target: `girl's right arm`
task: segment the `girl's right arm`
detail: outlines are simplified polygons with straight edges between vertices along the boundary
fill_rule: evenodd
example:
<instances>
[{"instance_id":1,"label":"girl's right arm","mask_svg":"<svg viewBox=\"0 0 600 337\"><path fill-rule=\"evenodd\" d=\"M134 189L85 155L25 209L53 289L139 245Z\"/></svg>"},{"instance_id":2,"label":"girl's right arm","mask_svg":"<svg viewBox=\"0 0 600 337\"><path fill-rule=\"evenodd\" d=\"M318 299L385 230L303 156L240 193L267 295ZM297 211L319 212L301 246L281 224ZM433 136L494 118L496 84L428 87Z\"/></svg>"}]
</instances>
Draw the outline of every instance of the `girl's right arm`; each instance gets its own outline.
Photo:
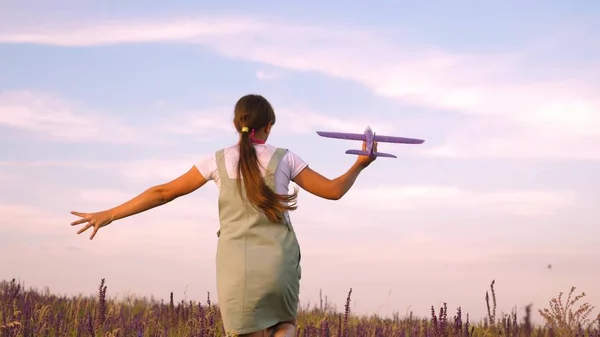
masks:
<instances>
[{"instance_id":1,"label":"girl's right arm","mask_svg":"<svg viewBox=\"0 0 600 337\"><path fill-rule=\"evenodd\" d=\"M87 213L72 211L71 214L78 216L82 218L71 223L72 226L86 224L76 234L81 234L90 228L94 228L89 240L93 239L99 229L108 225L116 220L131 216L165 204L179 197L190 193L206 184L207 180L203 176L196 167L192 167L189 171L177 178L167 183L151 187L147 190L130 200L116 207L104 211L92 213Z\"/></svg>"},{"instance_id":2,"label":"girl's right arm","mask_svg":"<svg viewBox=\"0 0 600 337\"><path fill-rule=\"evenodd\" d=\"M139 213L144 212L155 207L163 205L192 192L203 186L207 181L198 170L196 167L192 167L190 170L177 178L167 183L151 187L144 192L132 199L114 208L107 210L111 216L111 221L118 220Z\"/></svg>"},{"instance_id":3,"label":"girl's right arm","mask_svg":"<svg viewBox=\"0 0 600 337\"><path fill-rule=\"evenodd\" d=\"M359 156L356 161L348 171L342 175L332 180L329 179L316 172L309 167L307 167L298 174L292 181L308 192L319 197L330 200L340 200L351 188L361 172L373 162L376 158L371 158L367 156ZM377 151L376 142L374 145L374 151ZM363 150L365 149L365 145L363 142Z\"/></svg>"},{"instance_id":4,"label":"girl's right arm","mask_svg":"<svg viewBox=\"0 0 600 337\"><path fill-rule=\"evenodd\" d=\"M207 181L198 170L196 167L192 167L189 171L177 178L167 183L154 186L130 200L114 208L107 210L111 217L111 221L120 219L131 216L168 203L179 197L190 193L203 186Z\"/></svg>"}]
</instances>

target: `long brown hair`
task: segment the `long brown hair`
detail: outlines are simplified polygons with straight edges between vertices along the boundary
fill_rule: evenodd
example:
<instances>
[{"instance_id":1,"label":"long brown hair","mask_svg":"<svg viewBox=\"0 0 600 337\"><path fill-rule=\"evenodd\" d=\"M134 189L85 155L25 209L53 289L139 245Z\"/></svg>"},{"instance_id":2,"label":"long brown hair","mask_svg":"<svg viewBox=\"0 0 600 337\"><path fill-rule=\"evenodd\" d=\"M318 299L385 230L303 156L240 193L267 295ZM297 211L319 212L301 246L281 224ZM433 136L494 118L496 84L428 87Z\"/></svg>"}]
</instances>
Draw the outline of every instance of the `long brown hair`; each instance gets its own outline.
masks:
<instances>
[{"instance_id":1,"label":"long brown hair","mask_svg":"<svg viewBox=\"0 0 600 337\"><path fill-rule=\"evenodd\" d=\"M239 155L237 185L239 193L243 198L241 184L243 179L247 199L253 205L265 214L267 218L273 222L281 222L285 211L297 209L296 200L298 193L297 188L292 195L279 195L267 185L260 171L257 154L253 144L250 138L250 133L253 129L257 131L271 123L272 126L275 122L275 113L270 103L263 96L250 94L242 97L237 101L234 111L234 124L237 131L241 133L239 145ZM241 132L244 127L249 129L245 132Z\"/></svg>"}]
</instances>

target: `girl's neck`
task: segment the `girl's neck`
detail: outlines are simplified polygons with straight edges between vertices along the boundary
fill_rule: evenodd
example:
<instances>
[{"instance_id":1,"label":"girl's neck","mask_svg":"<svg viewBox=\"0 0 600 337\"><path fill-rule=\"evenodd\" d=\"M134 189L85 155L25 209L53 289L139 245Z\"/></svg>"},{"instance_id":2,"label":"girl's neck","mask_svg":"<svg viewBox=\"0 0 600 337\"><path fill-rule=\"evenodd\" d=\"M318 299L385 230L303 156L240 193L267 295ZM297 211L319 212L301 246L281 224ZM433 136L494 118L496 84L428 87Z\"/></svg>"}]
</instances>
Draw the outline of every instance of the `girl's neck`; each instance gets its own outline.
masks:
<instances>
[{"instance_id":1,"label":"girl's neck","mask_svg":"<svg viewBox=\"0 0 600 337\"><path fill-rule=\"evenodd\" d=\"M250 141L254 144L264 144L266 143L266 139L265 135L262 134L257 136L257 135L254 130L252 130L249 135ZM237 142L241 141L241 137L240 135L240 140Z\"/></svg>"}]
</instances>

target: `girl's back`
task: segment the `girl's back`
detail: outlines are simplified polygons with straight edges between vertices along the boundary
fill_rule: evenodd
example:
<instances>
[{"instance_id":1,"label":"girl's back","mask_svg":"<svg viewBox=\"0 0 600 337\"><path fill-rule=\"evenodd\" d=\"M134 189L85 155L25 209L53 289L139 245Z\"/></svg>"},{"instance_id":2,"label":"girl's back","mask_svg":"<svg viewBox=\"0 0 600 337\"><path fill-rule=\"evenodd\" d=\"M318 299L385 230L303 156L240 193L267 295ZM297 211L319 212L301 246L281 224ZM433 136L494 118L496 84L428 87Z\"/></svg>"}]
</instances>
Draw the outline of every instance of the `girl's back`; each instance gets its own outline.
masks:
<instances>
[{"instance_id":1,"label":"girl's back","mask_svg":"<svg viewBox=\"0 0 600 337\"><path fill-rule=\"evenodd\" d=\"M290 150L287 150L278 167L275 173L276 194L287 194L289 191L289 184L308 164L301 158ZM221 179L217 167L216 152L204 157L196 163L196 167L207 180L213 180L218 187L221 188ZM239 156L239 146L236 144L224 149L225 163L228 177L232 179L237 179ZM254 144L258 160L260 170L263 177L267 166L273 155L278 148L269 144Z\"/></svg>"}]
</instances>

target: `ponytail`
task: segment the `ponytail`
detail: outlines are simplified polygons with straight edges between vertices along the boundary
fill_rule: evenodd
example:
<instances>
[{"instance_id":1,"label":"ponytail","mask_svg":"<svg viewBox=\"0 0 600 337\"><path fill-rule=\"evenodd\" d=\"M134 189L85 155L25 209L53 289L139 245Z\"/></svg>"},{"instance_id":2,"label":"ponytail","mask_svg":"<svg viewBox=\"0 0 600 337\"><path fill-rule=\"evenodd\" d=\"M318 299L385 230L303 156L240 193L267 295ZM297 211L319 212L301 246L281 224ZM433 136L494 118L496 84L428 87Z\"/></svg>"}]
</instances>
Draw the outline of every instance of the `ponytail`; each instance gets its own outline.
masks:
<instances>
[{"instance_id":1,"label":"ponytail","mask_svg":"<svg viewBox=\"0 0 600 337\"><path fill-rule=\"evenodd\" d=\"M256 151L250 137L249 128L244 126L241 131L241 138L239 144L239 155L237 185L240 195L243 198L241 186L243 179L247 200L255 207L264 213L267 218L272 222L279 223L283 220L283 212L297 209L296 200L299 191L295 189L293 195L279 195L267 185L261 174Z\"/></svg>"}]
</instances>

